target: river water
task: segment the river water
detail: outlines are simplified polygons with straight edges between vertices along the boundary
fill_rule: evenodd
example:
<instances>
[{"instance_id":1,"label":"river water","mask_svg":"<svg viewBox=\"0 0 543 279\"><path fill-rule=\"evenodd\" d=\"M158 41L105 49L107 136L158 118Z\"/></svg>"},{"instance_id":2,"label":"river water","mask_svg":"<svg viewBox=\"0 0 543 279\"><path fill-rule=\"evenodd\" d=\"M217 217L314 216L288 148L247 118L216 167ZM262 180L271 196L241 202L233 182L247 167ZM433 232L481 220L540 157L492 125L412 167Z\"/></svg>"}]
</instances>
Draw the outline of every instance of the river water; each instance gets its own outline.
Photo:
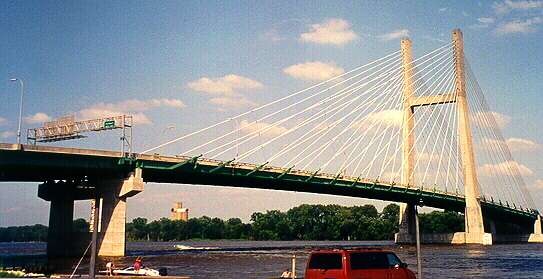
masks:
<instances>
[{"instance_id":1,"label":"river water","mask_svg":"<svg viewBox=\"0 0 543 279\"><path fill-rule=\"evenodd\" d=\"M113 259L117 267L131 265L136 256L142 256L144 265L155 268L166 267L169 275L185 275L194 278L277 278L283 270L290 267L292 256L296 254L297 270L298 276L302 276L310 250L337 247L352 247L357 246L380 247L394 251L401 259L409 264L409 268L416 271L416 255L414 246L398 246L391 242L366 242L348 241L342 242L324 241L185 241L183 242L149 242L127 243L128 256ZM457 246L422 245L423 264L423 273L426 278L543 278L543 244L509 244L505 245L481 246L477 245ZM43 255L45 251L45 243L0 243L0 257L10 255ZM179 251L174 248L175 244L197 248L210 248L215 250L189 250ZM86 272L88 267L84 261L80 269L81 273ZM98 263L103 266L103 262Z\"/></svg>"}]
</instances>

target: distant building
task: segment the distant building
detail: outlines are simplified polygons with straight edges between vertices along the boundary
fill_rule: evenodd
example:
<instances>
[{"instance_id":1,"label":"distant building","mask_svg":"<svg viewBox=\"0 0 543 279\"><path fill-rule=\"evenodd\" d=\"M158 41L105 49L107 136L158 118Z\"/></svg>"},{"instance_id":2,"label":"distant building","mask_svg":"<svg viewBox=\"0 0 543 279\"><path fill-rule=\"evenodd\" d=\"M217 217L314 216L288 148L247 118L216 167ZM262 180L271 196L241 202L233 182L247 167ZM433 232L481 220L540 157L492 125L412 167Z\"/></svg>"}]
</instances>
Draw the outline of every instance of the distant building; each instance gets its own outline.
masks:
<instances>
[{"instance_id":1,"label":"distant building","mask_svg":"<svg viewBox=\"0 0 543 279\"><path fill-rule=\"evenodd\" d=\"M189 209L187 208L183 208L182 203L183 202L176 202L173 208L171 208L171 220L180 220L187 221L189 217L188 215Z\"/></svg>"}]
</instances>

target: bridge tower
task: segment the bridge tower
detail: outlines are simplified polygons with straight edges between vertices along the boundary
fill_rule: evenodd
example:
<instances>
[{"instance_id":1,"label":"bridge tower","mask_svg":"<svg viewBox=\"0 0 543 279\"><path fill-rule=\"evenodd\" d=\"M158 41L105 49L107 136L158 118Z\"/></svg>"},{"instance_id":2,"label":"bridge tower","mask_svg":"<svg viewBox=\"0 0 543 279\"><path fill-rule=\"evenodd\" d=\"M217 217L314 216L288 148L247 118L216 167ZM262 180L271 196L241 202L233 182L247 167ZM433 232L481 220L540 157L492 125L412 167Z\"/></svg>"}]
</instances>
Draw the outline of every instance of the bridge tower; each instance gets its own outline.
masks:
<instances>
[{"instance_id":1,"label":"bridge tower","mask_svg":"<svg viewBox=\"0 0 543 279\"><path fill-rule=\"evenodd\" d=\"M484 238L485 234L481 207L479 202L480 194L473 148L473 144L469 118L469 110L467 100L466 91L465 70L463 38L461 30L455 29L452 34L453 40L455 71L455 90L456 102L458 110L458 131L463 173L465 185L465 198L466 202L465 215L465 233L466 243L478 243L482 244L487 242ZM491 235L487 235L490 239L491 245Z\"/></svg>"},{"instance_id":2,"label":"bridge tower","mask_svg":"<svg viewBox=\"0 0 543 279\"><path fill-rule=\"evenodd\" d=\"M472 137L469 120L469 108L467 103L465 74L463 38L462 33L459 29L455 29L452 33L454 56L455 84L455 92L446 92L440 95L416 97L413 91L413 63L411 42L408 38L401 41L401 45L403 72L403 114L402 137L402 163L401 184L407 187L414 185L414 157L415 153L414 126L414 111L415 107L452 103L456 103L458 111L458 133L462 164L462 168L465 184L465 198L466 202L465 215L465 233L456 233L449 242L458 243L492 244L492 234L485 233L480 200L480 193L475 162ZM396 237L396 242L414 242L415 200L414 203L402 204L400 208L400 230ZM432 243L437 236L425 236Z\"/></svg>"},{"instance_id":3,"label":"bridge tower","mask_svg":"<svg viewBox=\"0 0 543 279\"><path fill-rule=\"evenodd\" d=\"M402 161L401 184L409 186L413 185L414 171L414 148L415 140L413 131L414 127L414 111L411 105L414 96L413 83L413 71L412 44L411 40L406 38L401 40L402 65L403 71L403 103L402 148ZM400 234L409 238L410 242L414 240L415 228L415 204L400 204L400 222L399 226Z\"/></svg>"}]
</instances>

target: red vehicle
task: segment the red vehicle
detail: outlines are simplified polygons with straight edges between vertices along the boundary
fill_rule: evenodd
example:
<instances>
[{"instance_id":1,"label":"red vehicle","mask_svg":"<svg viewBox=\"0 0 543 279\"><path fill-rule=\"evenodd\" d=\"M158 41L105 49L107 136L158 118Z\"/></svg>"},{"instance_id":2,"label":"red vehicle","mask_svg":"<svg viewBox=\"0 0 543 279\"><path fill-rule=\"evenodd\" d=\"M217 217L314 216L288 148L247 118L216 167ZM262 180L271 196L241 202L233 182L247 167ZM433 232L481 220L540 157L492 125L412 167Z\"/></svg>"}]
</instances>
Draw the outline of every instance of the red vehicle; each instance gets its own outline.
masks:
<instances>
[{"instance_id":1,"label":"red vehicle","mask_svg":"<svg viewBox=\"0 0 543 279\"><path fill-rule=\"evenodd\" d=\"M407 268L407 264L403 263L393 252L377 249L352 249L345 250L336 249L334 250L320 250L312 252L307 264L304 278L309 279L363 279L373 278L386 279L416 279L415 274Z\"/></svg>"}]
</instances>

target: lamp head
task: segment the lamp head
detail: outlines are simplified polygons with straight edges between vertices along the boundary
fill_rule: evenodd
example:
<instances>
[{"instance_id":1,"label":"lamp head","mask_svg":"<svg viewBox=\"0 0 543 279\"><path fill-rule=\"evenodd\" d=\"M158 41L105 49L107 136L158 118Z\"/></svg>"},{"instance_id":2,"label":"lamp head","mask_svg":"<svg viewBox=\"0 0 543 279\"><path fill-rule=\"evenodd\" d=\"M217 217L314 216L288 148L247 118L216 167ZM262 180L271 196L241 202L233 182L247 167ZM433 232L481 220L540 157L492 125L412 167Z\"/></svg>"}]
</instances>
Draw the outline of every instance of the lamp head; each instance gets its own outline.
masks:
<instances>
[{"instance_id":1,"label":"lamp head","mask_svg":"<svg viewBox=\"0 0 543 279\"><path fill-rule=\"evenodd\" d=\"M9 80L13 82L19 80L16 78L12 78Z\"/></svg>"}]
</instances>

